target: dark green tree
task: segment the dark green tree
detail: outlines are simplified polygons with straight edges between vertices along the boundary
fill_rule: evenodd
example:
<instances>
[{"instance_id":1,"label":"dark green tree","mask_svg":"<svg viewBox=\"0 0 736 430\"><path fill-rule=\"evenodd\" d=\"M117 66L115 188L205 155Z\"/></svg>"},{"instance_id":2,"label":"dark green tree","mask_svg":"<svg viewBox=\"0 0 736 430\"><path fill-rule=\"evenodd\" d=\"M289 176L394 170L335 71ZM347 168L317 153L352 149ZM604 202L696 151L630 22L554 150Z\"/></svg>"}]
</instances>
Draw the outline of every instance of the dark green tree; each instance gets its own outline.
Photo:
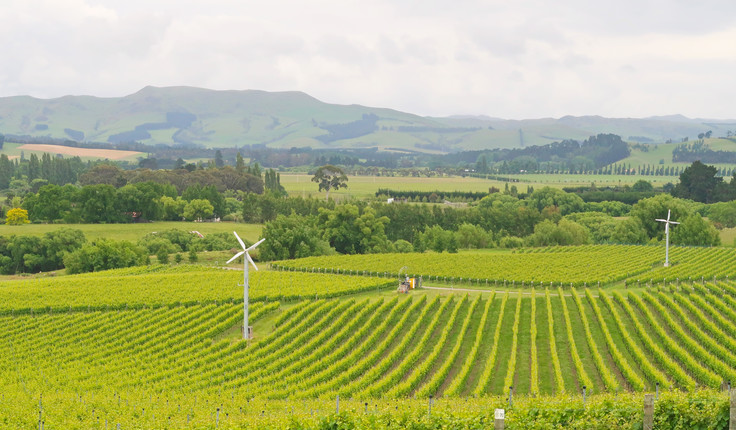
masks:
<instances>
[{"instance_id":1,"label":"dark green tree","mask_svg":"<svg viewBox=\"0 0 736 430\"><path fill-rule=\"evenodd\" d=\"M13 163L11 162L6 154L0 154L0 189L4 190L9 188L10 182L14 174L15 169Z\"/></svg>"},{"instance_id":2,"label":"dark green tree","mask_svg":"<svg viewBox=\"0 0 736 430\"><path fill-rule=\"evenodd\" d=\"M715 175L719 172L716 167L703 164L699 161L695 161L680 174L680 182L676 185L672 191L672 195L679 198L688 199L704 203L710 203L714 202L714 193L718 185L722 182L722 178Z\"/></svg>"},{"instance_id":3,"label":"dark green tree","mask_svg":"<svg viewBox=\"0 0 736 430\"><path fill-rule=\"evenodd\" d=\"M264 260L276 260L300 258L316 255L325 255L335 253L326 240L322 239L320 230L316 226L316 216L305 217L293 214L288 216L280 215L274 220L267 222L263 230L263 236L268 238L258 249L260 257Z\"/></svg>"},{"instance_id":4,"label":"dark green tree","mask_svg":"<svg viewBox=\"0 0 736 430\"><path fill-rule=\"evenodd\" d=\"M242 174L246 172L245 163L243 158L240 152L238 152L236 158L236 169L238 173Z\"/></svg>"},{"instance_id":5,"label":"dark green tree","mask_svg":"<svg viewBox=\"0 0 736 430\"><path fill-rule=\"evenodd\" d=\"M698 213L693 213L681 221L681 225L677 225L672 228L671 239L672 243L678 245L701 246L717 246L721 244L720 237L718 232L713 225L706 220Z\"/></svg>"},{"instance_id":6,"label":"dark green tree","mask_svg":"<svg viewBox=\"0 0 736 430\"><path fill-rule=\"evenodd\" d=\"M280 183L280 174L273 169L268 169L265 173L264 181L266 190L268 190L277 195L284 196L288 195L285 189Z\"/></svg>"},{"instance_id":7,"label":"dark green tree","mask_svg":"<svg viewBox=\"0 0 736 430\"><path fill-rule=\"evenodd\" d=\"M80 249L65 255L64 262L66 269L69 274L98 271L146 264L147 256L144 249L129 242L125 241L114 241L107 239L98 239L97 241L83 245Z\"/></svg>"},{"instance_id":8,"label":"dark green tree","mask_svg":"<svg viewBox=\"0 0 736 430\"><path fill-rule=\"evenodd\" d=\"M641 179L632 185L631 190L635 192L649 192L653 191L653 187L651 183L648 181Z\"/></svg>"},{"instance_id":9,"label":"dark green tree","mask_svg":"<svg viewBox=\"0 0 736 430\"><path fill-rule=\"evenodd\" d=\"M224 166L224 162L222 154L220 150L218 148L215 153L215 166L219 168L220 168Z\"/></svg>"},{"instance_id":10,"label":"dark green tree","mask_svg":"<svg viewBox=\"0 0 736 430\"><path fill-rule=\"evenodd\" d=\"M331 165L325 165L318 168L311 180L314 182L318 183L319 191L326 191L326 200L328 200L330 190L342 188L347 188L347 184L348 178L345 173L341 168Z\"/></svg>"},{"instance_id":11,"label":"dark green tree","mask_svg":"<svg viewBox=\"0 0 736 430\"><path fill-rule=\"evenodd\" d=\"M641 200L633 206L629 216L638 218L648 237L660 240L664 238L665 231L661 223L654 220L659 219L667 218L668 210L671 210L671 219L674 221L679 221L690 215L692 212L686 201L675 198L667 194L660 194L653 197Z\"/></svg>"},{"instance_id":12,"label":"dark green tree","mask_svg":"<svg viewBox=\"0 0 736 430\"><path fill-rule=\"evenodd\" d=\"M548 187L534 191L528 199L529 205L535 208L541 212L545 208L555 206L559 208L561 215L565 215L576 212L582 212L585 206L582 198L573 193L567 193L559 189Z\"/></svg>"},{"instance_id":13,"label":"dark green tree","mask_svg":"<svg viewBox=\"0 0 736 430\"><path fill-rule=\"evenodd\" d=\"M318 218L317 225L323 232L323 238L338 252L345 254L357 254L386 252L391 249L391 244L388 240L385 231L385 226L390 221L386 216L376 217L375 211L371 208L366 208L361 216L358 206L351 204L338 205L334 210L320 209Z\"/></svg>"},{"instance_id":14,"label":"dark green tree","mask_svg":"<svg viewBox=\"0 0 736 430\"><path fill-rule=\"evenodd\" d=\"M27 177L29 182L41 176L41 168L38 156L34 152L30 156L27 168Z\"/></svg>"},{"instance_id":15,"label":"dark green tree","mask_svg":"<svg viewBox=\"0 0 736 430\"><path fill-rule=\"evenodd\" d=\"M82 187L78 197L81 207L81 217L84 222L89 223L98 223L102 222L109 223L119 222L125 218L119 208L116 191L113 185L101 184Z\"/></svg>"},{"instance_id":16,"label":"dark green tree","mask_svg":"<svg viewBox=\"0 0 736 430\"><path fill-rule=\"evenodd\" d=\"M618 221L611 237L611 241L615 243L628 244L646 244L649 240L647 233L640 219L635 217L630 217L621 221Z\"/></svg>"}]
</instances>

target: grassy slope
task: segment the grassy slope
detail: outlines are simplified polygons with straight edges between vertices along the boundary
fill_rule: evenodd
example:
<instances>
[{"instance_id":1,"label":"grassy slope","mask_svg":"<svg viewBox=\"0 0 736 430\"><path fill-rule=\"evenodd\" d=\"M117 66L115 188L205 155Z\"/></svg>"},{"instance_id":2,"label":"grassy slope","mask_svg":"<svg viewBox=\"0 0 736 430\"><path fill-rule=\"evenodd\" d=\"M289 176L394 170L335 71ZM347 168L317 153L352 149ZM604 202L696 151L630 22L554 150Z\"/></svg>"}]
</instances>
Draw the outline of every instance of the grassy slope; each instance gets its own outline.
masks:
<instances>
[{"instance_id":1,"label":"grassy slope","mask_svg":"<svg viewBox=\"0 0 736 430\"><path fill-rule=\"evenodd\" d=\"M690 165L690 162L672 162L672 152L681 142L669 144L653 144L645 145L649 150L645 152L640 149L633 149L629 157L620 161L619 164L630 164L633 169L642 165L649 165L657 168L661 166L675 166L686 167ZM705 140L706 145L714 150L721 151L736 151L736 143L727 139L711 138ZM714 164L719 168L733 168L732 164Z\"/></svg>"},{"instance_id":2,"label":"grassy slope","mask_svg":"<svg viewBox=\"0 0 736 430\"><path fill-rule=\"evenodd\" d=\"M86 140L104 142L113 134L130 131L140 124L164 122L167 112L190 112L198 117L184 133L191 141L208 146L225 146L266 143L272 147L326 146L314 138L328 133L321 124L343 124L361 119L364 114L377 114L379 132L360 137L329 143L328 147L360 147L364 146L418 148L416 144L441 146L448 150L540 145L565 139L582 139L598 133L616 133L626 139L630 136L646 136L662 141L668 138L694 137L704 129L712 129L716 135L725 135L725 129L682 118L675 121L651 119L610 119L595 117L569 117L558 119L513 120L422 117L393 110L355 105L337 105L324 103L300 92L269 93L262 91L217 91L188 87L173 87L163 88L147 87L135 93L121 98L74 97L70 96L48 100L42 100L24 96L0 98L0 129L3 133L66 138L65 127L83 132ZM172 143L172 136L177 127L154 131L145 143ZM441 133L434 131L399 131L398 126L439 128L477 127L477 130L457 130ZM46 130L38 130L38 125L47 126Z\"/></svg>"},{"instance_id":3,"label":"grassy slope","mask_svg":"<svg viewBox=\"0 0 736 430\"><path fill-rule=\"evenodd\" d=\"M148 233L172 229L179 229L189 231L198 231L204 235L216 233L237 231L242 237L252 241L258 240L262 229L262 225L223 222L219 223L171 222L156 222L152 223L130 224L30 224L19 226L12 226L0 224L0 235L6 236L11 234L20 235L31 235L40 236L48 232L55 231L62 228L78 229L83 231L88 240L99 238L135 241Z\"/></svg>"}]
</instances>

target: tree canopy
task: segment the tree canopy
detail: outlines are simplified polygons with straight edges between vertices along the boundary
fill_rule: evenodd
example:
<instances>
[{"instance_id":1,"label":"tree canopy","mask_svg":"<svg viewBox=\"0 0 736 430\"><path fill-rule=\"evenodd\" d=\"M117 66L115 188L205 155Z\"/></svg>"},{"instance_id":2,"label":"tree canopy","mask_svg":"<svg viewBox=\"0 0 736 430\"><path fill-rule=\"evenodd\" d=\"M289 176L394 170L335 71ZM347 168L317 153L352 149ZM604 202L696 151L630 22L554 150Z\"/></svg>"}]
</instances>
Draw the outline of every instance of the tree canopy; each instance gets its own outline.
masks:
<instances>
[{"instance_id":1,"label":"tree canopy","mask_svg":"<svg viewBox=\"0 0 736 430\"><path fill-rule=\"evenodd\" d=\"M704 164L699 161L695 161L680 174L680 181L674 188L672 192L673 196L686 199L690 199L698 202L707 203L715 202L715 195L716 187L724 180L720 177L717 177L718 169L713 166L709 166Z\"/></svg>"},{"instance_id":2,"label":"tree canopy","mask_svg":"<svg viewBox=\"0 0 736 430\"><path fill-rule=\"evenodd\" d=\"M341 168L331 165L325 165L318 168L311 180L314 182L318 183L318 187L319 191L326 191L326 199L329 199L329 193L331 189L347 188L347 184L348 178L345 173Z\"/></svg>"}]
</instances>

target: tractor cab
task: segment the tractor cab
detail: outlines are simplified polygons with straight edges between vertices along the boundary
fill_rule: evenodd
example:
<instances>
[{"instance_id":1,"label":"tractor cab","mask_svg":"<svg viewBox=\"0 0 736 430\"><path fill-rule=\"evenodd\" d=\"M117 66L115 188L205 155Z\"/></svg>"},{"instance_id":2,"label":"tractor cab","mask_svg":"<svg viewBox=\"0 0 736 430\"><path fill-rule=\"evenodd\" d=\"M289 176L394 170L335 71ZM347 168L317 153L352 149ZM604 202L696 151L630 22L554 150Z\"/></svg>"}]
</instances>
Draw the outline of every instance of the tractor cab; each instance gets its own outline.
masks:
<instances>
[{"instance_id":1,"label":"tractor cab","mask_svg":"<svg viewBox=\"0 0 736 430\"><path fill-rule=\"evenodd\" d=\"M421 278L410 278L407 276L404 281L401 281L397 290L397 292L405 294L414 289L421 286Z\"/></svg>"}]
</instances>

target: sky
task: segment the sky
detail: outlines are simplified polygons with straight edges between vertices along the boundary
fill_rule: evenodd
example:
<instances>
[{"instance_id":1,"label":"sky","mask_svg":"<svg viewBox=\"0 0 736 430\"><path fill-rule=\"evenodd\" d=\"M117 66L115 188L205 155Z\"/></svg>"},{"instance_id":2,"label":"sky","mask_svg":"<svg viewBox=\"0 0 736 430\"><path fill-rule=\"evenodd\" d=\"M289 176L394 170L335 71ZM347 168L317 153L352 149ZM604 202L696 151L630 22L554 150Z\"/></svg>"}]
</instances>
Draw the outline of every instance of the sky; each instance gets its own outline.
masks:
<instances>
[{"instance_id":1,"label":"sky","mask_svg":"<svg viewBox=\"0 0 736 430\"><path fill-rule=\"evenodd\" d=\"M193 86L221 90L302 91L325 102L390 108L426 116L479 115L512 119L592 115L631 117L680 114L693 118L736 119L736 0L625 0L607 1L573 0L456 0L450 1L428 0L293 0L125 0L4 0L0 12L0 40L3 46L0 71L0 97L19 95L49 98L71 95L117 97L131 94L146 86Z\"/></svg>"}]
</instances>

